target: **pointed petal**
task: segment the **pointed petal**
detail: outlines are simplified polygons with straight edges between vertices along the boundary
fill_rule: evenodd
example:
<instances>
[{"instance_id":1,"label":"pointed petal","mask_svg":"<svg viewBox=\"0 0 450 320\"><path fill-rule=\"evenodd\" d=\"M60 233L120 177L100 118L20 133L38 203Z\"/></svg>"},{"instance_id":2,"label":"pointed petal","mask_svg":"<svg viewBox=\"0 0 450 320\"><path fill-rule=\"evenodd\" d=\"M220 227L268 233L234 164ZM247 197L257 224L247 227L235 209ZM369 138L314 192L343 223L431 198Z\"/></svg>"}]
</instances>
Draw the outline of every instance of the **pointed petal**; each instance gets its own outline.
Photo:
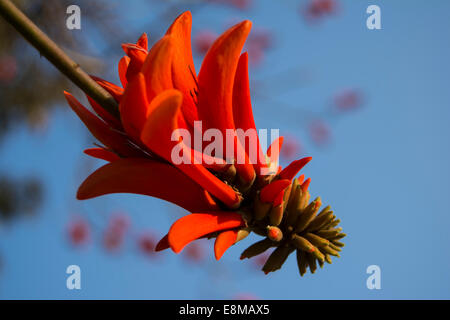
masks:
<instances>
[{"instance_id":1,"label":"pointed petal","mask_svg":"<svg viewBox=\"0 0 450 320\"><path fill-rule=\"evenodd\" d=\"M148 37L146 33L145 34L144 32L138 40L136 44L138 46L148 51Z\"/></svg>"},{"instance_id":2,"label":"pointed petal","mask_svg":"<svg viewBox=\"0 0 450 320\"><path fill-rule=\"evenodd\" d=\"M189 127L193 128L193 122L198 119L197 108L194 101L194 90L197 90L197 83L195 68L192 55L191 44L191 35L192 17L191 13L188 11L180 15L173 23L168 30L166 34L172 36L174 44L174 57L172 67L173 86L183 94L183 103L181 109L183 115Z\"/></svg>"},{"instance_id":3,"label":"pointed petal","mask_svg":"<svg viewBox=\"0 0 450 320\"><path fill-rule=\"evenodd\" d=\"M147 98L146 82L143 74L140 72L135 75L126 88L125 93L119 107L122 124L126 132L136 141L140 141L140 135L143 127L148 116L149 106L149 102Z\"/></svg>"},{"instance_id":4,"label":"pointed petal","mask_svg":"<svg viewBox=\"0 0 450 320\"><path fill-rule=\"evenodd\" d=\"M118 71L120 80L123 88L126 88L128 82L126 76L127 70L129 66L130 62L130 58L127 56L125 56L121 58L118 65Z\"/></svg>"},{"instance_id":5,"label":"pointed petal","mask_svg":"<svg viewBox=\"0 0 450 320\"><path fill-rule=\"evenodd\" d=\"M248 69L248 55L245 51L240 57L236 72L233 89L233 117L236 129L241 129L245 131L249 130L253 130L255 134L254 140L246 144L245 141L241 141L241 144L246 146L245 150L250 159L256 171L259 175L262 166L266 166L266 161L262 150L260 144L254 120L251 103Z\"/></svg>"},{"instance_id":6,"label":"pointed petal","mask_svg":"<svg viewBox=\"0 0 450 320\"><path fill-rule=\"evenodd\" d=\"M301 184L301 188L303 192L306 192L308 190L311 180L312 179L308 178Z\"/></svg>"},{"instance_id":7,"label":"pointed petal","mask_svg":"<svg viewBox=\"0 0 450 320\"><path fill-rule=\"evenodd\" d=\"M120 159L120 157L114 153L104 148L89 148L91 149L86 149L85 148L84 153L90 156L100 159L110 162L112 162Z\"/></svg>"},{"instance_id":8,"label":"pointed petal","mask_svg":"<svg viewBox=\"0 0 450 320\"><path fill-rule=\"evenodd\" d=\"M178 205L189 211L196 211L215 210L217 206L207 192L176 168L168 164L152 160L131 158L117 160L102 167L90 175L82 184L78 189L77 198L81 200L87 199L111 193L130 193L146 195L162 199Z\"/></svg>"},{"instance_id":9,"label":"pointed petal","mask_svg":"<svg viewBox=\"0 0 450 320\"><path fill-rule=\"evenodd\" d=\"M277 196L285 189L289 186L290 182L290 181L286 179L281 179L283 180L277 180L273 182L261 189L260 195L260 199L262 202L269 203L273 203Z\"/></svg>"},{"instance_id":10,"label":"pointed petal","mask_svg":"<svg viewBox=\"0 0 450 320\"><path fill-rule=\"evenodd\" d=\"M234 80L240 54L251 27L251 21L245 21L231 28L216 40L207 53L204 59L198 78L199 93L198 100L198 110L199 118L203 120L203 123L206 129L213 128L221 130L225 136L226 129L235 129L233 117L232 97Z\"/></svg>"},{"instance_id":11,"label":"pointed petal","mask_svg":"<svg viewBox=\"0 0 450 320\"><path fill-rule=\"evenodd\" d=\"M214 247L214 251L216 260L220 260L220 259L228 248L231 247L236 241L238 232L237 228L232 230L228 230L223 232L218 235L215 241Z\"/></svg>"},{"instance_id":12,"label":"pointed petal","mask_svg":"<svg viewBox=\"0 0 450 320\"><path fill-rule=\"evenodd\" d=\"M130 62L127 69L126 77L128 82L132 81L136 74L141 71L143 65L148 53L147 50L135 44L121 44L124 51L130 59Z\"/></svg>"},{"instance_id":13,"label":"pointed petal","mask_svg":"<svg viewBox=\"0 0 450 320\"><path fill-rule=\"evenodd\" d=\"M285 193L285 189L281 191L275 198L273 202L273 207L274 207L281 205L283 202L283 198Z\"/></svg>"},{"instance_id":14,"label":"pointed petal","mask_svg":"<svg viewBox=\"0 0 450 320\"><path fill-rule=\"evenodd\" d=\"M89 76L93 79L101 86L112 95L117 102L120 102L124 92L124 89L108 81L96 76L91 75Z\"/></svg>"},{"instance_id":15,"label":"pointed petal","mask_svg":"<svg viewBox=\"0 0 450 320\"><path fill-rule=\"evenodd\" d=\"M297 174L312 158L310 157L307 157L294 161L291 163L279 173L280 179L287 179L291 181Z\"/></svg>"},{"instance_id":16,"label":"pointed petal","mask_svg":"<svg viewBox=\"0 0 450 320\"><path fill-rule=\"evenodd\" d=\"M305 177L303 173L302 175L301 175L297 178L298 182L297 181L298 185L301 185L304 181Z\"/></svg>"},{"instance_id":17,"label":"pointed petal","mask_svg":"<svg viewBox=\"0 0 450 320\"><path fill-rule=\"evenodd\" d=\"M124 136L113 130L104 122L98 118L82 105L68 92L64 92L66 99L71 107L93 135L95 137L103 144L116 152L120 155L130 157L143 155L140 151L131 147L128 140Z\"/></svg>"},{"instance_id":18,"label":"pointed petal","mask_svg":"<svg viewBox=\"0 0 450 320\"><path fill-rule=\"evenodd\" d=\"M234 212L224 211L220 212L202 213L194 213L183 217L176 221L171 227L168 234L168 239L173 252L178 253L190 242L208 234L218 231L240 227L246 225L240 214Z\"/></svg>"},{"instance_id":19,"label":"pointed petal","mask_svg":"<svg viewBox=\"0 0 450 320\"><path fill-rule=\"evenodd\" d=\"M168 249L170 248L170 245L168 239L168 234L166 234L158 243L155 248L155 250L156 252Z\"/></svg>"},{"instance_id":20,"label":"pointed petal","mask_svg":"<svg viewBox=\"0 0 450 320\"><path fill-rule=\"evenodd\" d=\"M274 140L267 150L266 155L268 159L267 160L269 165L268 170L270 172L277 174L281 172L281 168L278 164L279 160L279 156L281 148L282 147L284 138L281 136Z\"/></svg>"},{"instance_id":21,"label":"pointed petal","mask_svg":"<svg viewBox=\"0 0 450 320\"><path fill-rule=\"evenodd\" d=\"M172 73L172 65L174 48L173 37L166 35L153 46L149 52L142 68L142 72L144 75L146 81L147 95L148 101L152 101L154 97L165 90L173 88Z\"/></svg>"},{"instance_id":22,"label":"pointed petal","mask_svg":"<svg viewBox=\"0 0 450 320\"><path fill-rule=\"evenodd\" d=\"M112 115L97 103L97 102L87 95L86 96L87 98L94 111L95 111L97 115L112 127L119 130L122 130L122 125L119 119L115 117Z\"/></svg>"},{"instance_id":23,"label":"pointed petal","mask_svg":"<svg viewBox=\"0 0 450 320\"><path fill-rule=\"evenodd\" d=\"M273 162L272 159L277 162L278 162L279 154L283 144L284 138L285 137L281 136L274 140L267 150L266 154L271 160L271 162Z\"/></svg>"},{"instance_id":24,"label":"pointed petal","mask_svg":"<svg viewBox=\"0 0 450 320\"><path fill-rule=\"evenodd\" d=\"M177 90L171 89L163 92L154 98L149 106L149 110L151 110L142 130L141 139L148 148L170 162L172 162L171 155L174 146L178 144L178 140L172 141L173 132L179 129L178 118L182 97L181 93Z\"/></svg>"},{"instance_id":25,"label":"pointed petal","mask_svg":"<svg viewBox=\"0 0 450 320\"><path fill-rule=\"evenodd\" d=\"M245 185L250 185L254 180L256 176L254 167L249 158L246 152L236 136L234 141L236 160L235 164L236 170L238 175L242 181L241 182Z\"/></svg>"},{"instance_id":26,"label":"pointed petal","mask_svg":"<svg viewBox=\"0 0 450 320\"><path fill-rule=\"evenodd\" d=\"M176 133L179 128L178 123L182 95L176 90L167 90L156 97L152 102L150 107L154 110L150 113L141 135L141 140L150 150L166 160L172 163L172 152L179 143L182 143L184 160L179 163L173 164L182 171L194 181L231 208L237 207L241 200L235 191L229 186L224 183L200 164L195 164L192 150L185 145L181 140L181 136L173 140L173 133Z\"/></svg>"}]
</instances>

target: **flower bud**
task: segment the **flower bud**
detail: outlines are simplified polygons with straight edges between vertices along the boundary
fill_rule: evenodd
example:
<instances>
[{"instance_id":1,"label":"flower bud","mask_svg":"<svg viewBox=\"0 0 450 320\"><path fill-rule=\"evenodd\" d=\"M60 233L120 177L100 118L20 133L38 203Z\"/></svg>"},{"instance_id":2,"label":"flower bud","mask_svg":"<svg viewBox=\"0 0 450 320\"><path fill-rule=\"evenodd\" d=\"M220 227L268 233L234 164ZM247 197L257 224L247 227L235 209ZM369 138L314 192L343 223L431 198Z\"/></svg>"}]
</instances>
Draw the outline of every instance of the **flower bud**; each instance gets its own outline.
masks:
<instances>
[{"instance_id":1,"label":"flower bud","mask_svg":"<svg viewBox=\"0 0 450 320\"><path fill-rule=\"evenodd\" d=\"M236 243L246 238L250 233L250 229L246 228L242 229L241 229L238 231L235 243Z\"/></svg>"},{"instance_id":2,"label":"flower bud","mask_svg":"<svg viewBox=\"0 0 450 320\"><path fill-rule=\"evenodd\" d=\"M317 235L327 239L331 239L339 235L339 234L342 230L342 228L336 228L334 229L320 230L316 232Z\"/></svg>"},{"instance_id":3,"label":"flower bud","mask_svg":"<svg viewBox=\"0 0 450 320\"><path fill-rule=\"evenodd\" d=\"M325 253L331 255L338 257L340 257L339 252L335 250L330 247L331 246L327 246L325 247L321 247L320 250Z\"/></svg>"},{"instance_id":4,"label":"flower bud","mask_svg":"<svg viewBox=\"0 0 450 320\"><path fill-rule=\"evenodd\" d=\"M328 246L330 243L329 241L315 234L311 233L307 233L303 236L308 240L314 245L318 247Z\"/></svg>"},{"instance_id":5,"label":"flower bud","mask_svg":"<svg viewBox=\"0 0 450 320\"><path fill-rule=\"evenodd\" d=\"M293 235L291 241L295 247L301 250L308 252L313 252L315 249L314 245L313 245L306 239L301 236L297 235Z\"/></svg>"},{"instance_id":6,"label":"flower bud","mask_svg":"<svg viewBox=\"0 0 450 320\"><path fill-rule=\"evenodd\" d=\"M310 271L310 272L314 274L317 269L316 259L313 255L309 254L306 255L306 256Z\"/></svg>"},{"instance_id":7,"label":"flower bud","mask_svg":"<svg viewBox=\"0 0 450 320\"><path fill-rule=\"evenodd\" d=\"M318 211L321 205L321 201L320 197L318 197L306 207L300 215L297 222L295 229L296 232L300 232L304 230L314 218Z\"/></svg>"},{"instance_id":8,"label":"flower bud","mask_svg":"<svg viewBox=\"0 0 450 320\"><path fill-rule=\"evenodd\" d=\"M274 226L278 226L281 222L283 218L283 202L282 204L272 207L269 214L270 224Z\"/></svg>"},{"instance_id":9,"label":"flower bud","mask_svg":"<svg viewBox=\"0 0 450 320\"><path fill-rule=\"evenodd\" d=\"M298 268L301 276L302 276L306 273L308 264L306 256L306 252L303 251L298 249L296 253L297 261Z\"/></svg>"},{"instance_id":10,"label":"flower bud","mask_svg":"<svg viewBox=\"0 0 450 320\"><path fill-rule=\"evenodd\" d=\"M283 238L283 234L281 230L278 227L274 226L268 226L267 229L267 237L273 241L278 242L282 240Z\"/></svg>"},{"instance_id":11,"label":"flower bud","mask_svg":"<svg viewBox=\"0 0 450 320\"><path fill-rule=\"evenodd\" d=\"M254 217L257 221L261 220L265 218L269 212L272 206L272 204L270 203L265 203L260 200L260 198L259 193L255 196L254 205Z\"/></svg>"}]
</instances>

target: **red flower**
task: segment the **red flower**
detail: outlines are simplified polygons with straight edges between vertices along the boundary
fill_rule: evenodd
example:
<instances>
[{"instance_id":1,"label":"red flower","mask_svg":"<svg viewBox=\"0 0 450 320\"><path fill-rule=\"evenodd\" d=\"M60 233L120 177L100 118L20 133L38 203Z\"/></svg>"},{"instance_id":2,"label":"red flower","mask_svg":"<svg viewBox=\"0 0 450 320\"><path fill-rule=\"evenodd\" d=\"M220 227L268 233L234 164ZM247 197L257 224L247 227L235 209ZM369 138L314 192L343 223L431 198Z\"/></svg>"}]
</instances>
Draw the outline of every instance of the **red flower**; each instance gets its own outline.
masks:
<instances>
[{"instance_id":1,"label":"red flower","mask_svg":"<svg viewBox=\"0 0 450 320\"><path fill-rule=\"evenodd\" d=\"M178 254L188 243L201 238L215 238L214 254L218 260L230 246L242 239L251 232L266 235L266 225L279 226L280 232L276 238L283 247L290 243L289 236L294 230L292 226L284 223L286 219L285 210L290 199L299 192L303 194L301 201L306 199L308 181L290 191L299 180L294 177L312 158L306 158L295 161L284 169L277 165L283 137L273 142L264 155L257 136L253 143L247 143L238 136L234 136L231 146L223 140L223 155L206 153L198 149L193 141L182 136L180 129L194 137L197 129L195 121L202 121L203 130L211 129L217 130L225 137L229 129L233 132L237 129L256 131L251 106L248 71L248 55L241 52L251 28L251 21L244 21L230 28L213 43L206 54L198 76L195 71L191 50L191 14L187 12L178 17L170 27L165 36L149 49L145 33L136 44L123 44L126 55L119 61L119 74L123 88L96 77L97 82L113 95L119 104L120 119L111 115L90 99L95 115L82 106L72 95L66 92L66 98L73 109L104 147L85 150L87 154L110 162L89 176L81 185L77 195L79 199L87 199L105 194L122 192L148 195L172 202L193 213L178 220L173 224L168 233L156 246L157 251L170 248ZM180 147L183 155L181 162L173 160L173 151ZM256 161L250 161L252 146L256 152ZM227 151L232 151L233 159L226 159ZM306 209L307 201L298 209Z\"/></svg>"}]
</instances>

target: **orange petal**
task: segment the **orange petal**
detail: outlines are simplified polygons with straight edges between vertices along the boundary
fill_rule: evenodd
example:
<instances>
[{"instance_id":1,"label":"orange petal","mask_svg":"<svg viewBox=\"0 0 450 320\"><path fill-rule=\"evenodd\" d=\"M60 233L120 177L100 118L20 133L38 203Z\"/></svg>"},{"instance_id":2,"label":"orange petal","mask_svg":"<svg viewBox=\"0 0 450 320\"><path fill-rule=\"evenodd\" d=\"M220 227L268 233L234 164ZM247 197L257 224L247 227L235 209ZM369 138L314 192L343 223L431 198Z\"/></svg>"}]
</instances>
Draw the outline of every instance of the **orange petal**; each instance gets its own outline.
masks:
<instances>
[{"instance_id":1,"label":"orange petal","mask_svg":"<svg viewBox=\"0 0 450 320\"><path fill-rule=\"evenodd\" d=\"M308 178L301 184L301 188L303 192L306 192L308 190L311 180L312 179Z\"/></svg>"},{"instance_id":2,"label":"orange petal","mask_svg":"<svg viewBox=\"0 0 450 320\"><path fill-rule=\"evenodd\" d=\"M189 211L195 211L216 210L217 206L208 193L176 168L168 164L152 160L132 158L126 158L117 160L98 169L87 178L78 189L77 198L81 200L87 199L111 193L130 193L146 195L162 199L178 205Z\"/></svg>"},{"instance_id":3,"label":"orange petal","mask_svg":"<svg viewBox=\"0 0 450 320\"><path fill-rule=\"evenodd\" d=\"M142 156L142 154L139 150L132 148L129 142L125 137L109 127L108 125L93 114L82 105L68 92L64 92L66 99L71 107L93 135L95 137L103 144L116 152L120 155L129 157L136 156Z\"/></svg>"},{"instance_id":4,"label":"orange petal","mask_svg":"<svg viewBox=\"0 0 450 320\"><path fill-rule=\"evenodd\" d=\"M294 161L291 163L279 173L280 179L287 179L291 181L297 174L312 158L310 157L307 157Z\"/></svg>"},{"instance_id":5,"label":"orange petal","mask_svg":"<svg viewBox=\"0 0 450 320\"><path fill-rule=\"evenodd\" d=\"M94 111L96 112L98 116L110 125L110 126L119 130L122 130L122 125L119 119L115 117L112 115L102 107L94 100L90 97L91 96L86 95L87 98Z\"/></svg>"},{"instance_id":6,"label":"orange petal","mask_svg":"<svg viewBox=\"0 0 450 320\"><path fill-rule=\"evenodd\" d=\"M139 71L126 87L125 93L119 107L123 127L127 133L137 141L140 141L140 135L148 115L149 107L149 101L147 98L146 82L143 74Z\"/></svg>"},{"instance_id":7,"label":"orange petal","mask_svg":"<svg viewBox=\"0 0 450 320\"><path fill-rule=\"evenodd\" d=\"M138 46L148 51L148 37L146 33L145 34L144 32L138 40L136 44Z\"/></svg>"},{"instance_id":8,"label":"orange petal","mask_svg":"<svg viewBox=\"0 0 450 320\"><path fill-rule=\"evenodd\" d=\"M226 250L230 247L236 242L238 232L237 228L232 230L228 230L223 232L218 235L215 241L214 247L214 251L216 260L218 260L222 257Z\"/></svg>"},{"instance_id":9,"label":"orange petal","mask_svg":"<svg viewBox=\"0 0 450 320\"><path fill-rule=\"evenodd\" d=\"M273 202L273 207L275 207L282 204L283 203L283 199L285 192L285 190L282 190L275 198Z\"/></svg>"},{"instance_id":10,"label":"orange petal","mask_svg":"<svg viewBox=\"0 0 450 320\"><path fill-rule=\"evenodd\" d=\"M152 101L154 97L165 90L173 88L172 73L172 65L174 48L173 37L166 35L153 46L149 52L142 68L142 72L144 75L146 82L147 95L148 101Z\"/></svg>"},{"instance_id":11,"label":"orange petal","mask_svg":"<svg viewBox=\"0 0 450 320\"><path fill-rule=\"evenodd\" d=\"M124 51L130 59L130 62L127 69L126 76L128 82L132 81L136 74L141 71L143 65L148 53L147 50L135 44L123 44L122 47Z\"/></svg>"},{"instance_id":12,"label":"orange petal","mask_svg":"<svg viewBox=\"0 0 450 320\"><path fill-rule=\"evenodd\" d=\"M261 167L266 165L266 162L263 151L262 151L257 133L252 110L250 92L248 69L248 55L245 51L241 56L239 60L236 72L233 89L233 116L236 129L240 128L246 131L250 129L255 131L256 141L253 142L256 146L250 146L251 141L246 145L244 140L240 143L247 146L245 149L247 155L256 152L256 154L250 156L250 160L252 161L257 173L261 172Z\"/></svg>"},{"instance_id":13,"label":"orange petal","mask_svg":"<svg viewBox=\"0 0 450 320\"><path fill-rule=\"evenodd\" d=\"M278 162L279 154L283 144L284 138L285 137L281 136L274 140L267 150L266 155L271 159L271 163L272 162Z\"/></svg>"},{"instance_id":14,"label":"orange petal","mask_svg":"<svg viewBox=\"0 0 450 320\"><path fill-rule=\"evenodd\" d=\"M240 214L228 211L219 212L203 213L194 213L183 217L177 220L171 227L168 234L169 243L172 249L175 253L179 253L188 243L201 237L214 232L224 230L240 227L246 225Z\"/></svg>"},{"instance_id":15,"label":"orange petal","mask_svg":"<svg viewBox=\"0 0 450 320\"><path fill-rule=\"evenodd\" d=\"M141 134L141 140L150 150L166 160L172 163L172 151L179 143L183 143L179 138L172 142L172 133L179 129L178 122L182 96L177 90L167 90L156 97L152 102L150 108L154 110L149 116ZM224 183L200 164L195 164L192 150L185 145L182 144L184 159L181 164L173 164L206 190L230 207L233 208L239 205L240 199L236 192L229 186Z\"/></svg>"},{"instance_id":16,"label":"orange petal","mask_svg":"<svg viewBox=\"0 0 450 320\"><path fill-rule=\"evenodd\" d=\"M286 179L281 179L283 180L277 180L273 182L261 189L260 195L260 199L262 202L269 203L273 203L276 198L283 190L289 186L290 182L290 181Z\"/></svg>"},{"instance_id":17,"label":"orange petal","mask_svg":"<svg viewBox=\"0 0 450 320\"><path fill-rule=\"evenodd\" d=\"M304 182L305 177L303 174L301 175L297 178L298 182L299 186L300 185Z\"/></svg>"},{"instance_id":18,"label":"orange petal","mask_svg":"<svg viewBox=\"0 0 450 320\"><path fill-rule=\"evenodd\" d=\"M234 141L236 160L235 165L237 173L242 180L246 183L252 183L255 178L255 170L253 165L250 161L248 155L241 144L237 137L235 137L235 143ZM239 159L244 159L242 160Z\"/></svg>"},{"instance_id":19,"label":"orange petal","mask_svg":"<svg viewBox=\"0 0 450 320\"><path fill-rule=\"evenodd\" d=\"M93 79L101 86L112 95L117 102L120 102L124 92L124 89L108 81L96 76L91 75L89 76Z\"/></svg>"},{"instance_id":20,"label":"orange petal","mask_svg":"<svg viewBox=\"0 0 450 320\"><path fill-rule=\"evenodd\" d=\"M240 53L251 28L251 21L244 21L231 28L216 40L207 53L204 59L198 78L199 95L198 98L198 110L199 118L203 120L203 124L206 129L212 128L219 129L225 135L227 129L235 129L232 104L233 86Z\"/></svg>"},{"instance_id":21,"label":"orange petal","mask_svg":"<svg viewBox=\"0 0 450 320\"><path fill-rule=\"evenodd\" d=\"M100 159L110 162L112 162L120 159L120 157L114 153L104 148L89 148L91 149L86 149L85 148L84 153L90 156Z\"/></svg>"},{"instance_id":22,"label":"orange petal","mask_svg":"<svg viewBox=\"0 0 450 320\"><path fill-rule=\"evenodd\" d=\"M155 251L160 251L165 250L171 247L170 246L168 239L168 234L166 234L158 243L155 248Z\"/></svg>"},{"instance_id":23,"label":"orange petal","mask_svg":"<svg viewBox=\"0 0 450 320\"><path fill-rule=\"evenodd\" d=\"M188 125L192 128L193 126L193 122L198 119L197 108L194 101L195 95L194 90L197 90L197 83L195 68L192 55L191 44L191 35L192 17L191 13L188 11L177 17L165 34L172 36L174 44L174 58L172 64L172 68L173 86L183 94L183 103L181 109L183 115Z\"/></svg>"},{"instance_id":24,"label":"orange petal","mask_svg":"<svg viewBox=\"0 0 450 320\"><path fill-rule=\"evenodd\" d=\"M119 77L122 85L124 89L126 87L128 82L126 77L126 73L130 62L130 58L127 56L125 56L120 59L118 66Z\"/></svg>"}]
</instances>

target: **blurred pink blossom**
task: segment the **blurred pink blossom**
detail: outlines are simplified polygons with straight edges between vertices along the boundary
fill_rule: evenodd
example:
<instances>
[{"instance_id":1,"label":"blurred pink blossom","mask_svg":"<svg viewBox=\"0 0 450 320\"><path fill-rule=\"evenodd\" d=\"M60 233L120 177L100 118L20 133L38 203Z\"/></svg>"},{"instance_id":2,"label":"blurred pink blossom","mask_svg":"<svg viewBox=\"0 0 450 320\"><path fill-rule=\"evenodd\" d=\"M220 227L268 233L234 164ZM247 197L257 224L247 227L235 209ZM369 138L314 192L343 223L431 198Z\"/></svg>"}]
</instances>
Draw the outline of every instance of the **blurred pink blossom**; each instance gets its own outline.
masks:
<instances>
[{"instance_id":1,"label":"blurred pink blossom","mask_svg":"<svg viewBox=\"0 0 450 320\"><path fill-rule=\"evenodd\" d=\"M306 19L310 22L314 22L319 20L325 16L328 16L336 13L338 8L337 0L310 0L306 6L301 8L301 12Z\"/></svg>"},{"instance_id":2,"label":"blurred pink blossom","mask_svg":"<svg viewBox=\"0 0 450 320\"><path fill-rule=\"evenodd\" d=\"M138 241L139 251L140 249L141 253L149 257L151 257L155 256L156 252L155 251L155 247L158 241L157 240L155 236L152 232L145 232L139 236Z\"/></svg>"},{"instance_id":3,"label":"blurred pink blossom","mask_svg":"<svg viewBox=\"0 0 450 320\"><path fill-rule=\"evenodd\" d=\"M301 151L301 145L298 139L291 135L285 135L284 138L283 146L281 150L281 155L284 159L288 161L298 157Z\"/></svg>"},{"instance_id":4,"label":"blurred pink blossom","mask_svg":"<svg viewBox=\"0 0 450 320\"><path fill-rule=\"evenodd\" d=\"M336 108L340 111L348 111L353 110L358 108L362 105L363 101L363 95L361 91L357 89L346 89L337 93L334 98L334 104Z\"/></svg>"},{"instance_id":5,"label":"blurred pink blossom","mask_svg":"<svg viewBox=\"0 0 450 320\"><path fill-rule=\"evenodd\" d=\"M106 230L103 235L103 244L106 249L111 252L114 251L118 251L122 245L125 237L126 232L129 227L130 223L128 215L122 214L115 214L110 220Z\"/></svg>"},{"instance_id":6,"label":"blurred pink blossom","mask_svg":"<svg viewBox=\"0 0 450 320\"><path fill-rule=\"evenodd\" d=\"M309 124L309 132L312 139L315 144L320 145L324 145L330 142L331 136L331 132L329 127L326 123L321 120L315 120Z\"/></svg>"},{"instance_id":7,"label":"blurred pink blossom","mask_svg":"<svg viewBox=\"0 0 450 320\"><path fill-rule=\"evenodd\" d=\"M87 221L80 217L77 217L70 221L68 227L68 234L69 240L72 245L76 247L79 247L88 243L90 239L90 227Z\"/></svg>"},{"instance_id":8,"label":"blurred pink blossom","mask_svg":"<svg viewBox=\"0 0 450 320\"><path fill-rule=\"evenodd\" d=\"M259 298L255 295L251 293L237 293L231 298L234 300L259 300Z\"/></svg>"},{"instance_id":9,"label":"blurred pink blossom","mask_svg":"<svg viewBox=\"0 0 450 320\"><path fill-rule=\"evenodd\" d=\"M252 65L257 65L261 63L263 59L266 50L272 47L273 41L272 34L267 30L263 28L255 28L250 34L246 44L246 50L249 55L249 60Z\"/></svg>"},{"instance_id":10,"label":"blurred pink blossom","mask_svg":"<svg viewBox=\"0 0 450 320\"><path fill-rule=\"evenodd\" d=\"M218 35L213 32L208 30L202 30L197 32L194 38L194 46L195 50L198 54L203 55L207 52L215 40L216 40L217 36Z\"/></svg>"},{"instance_id":11,"label":"blurred pink blossom","mask_svg":"<svg viewBox=\"0 0 450 320\"><path fill-rule=\"evenodd\" d=\"M254 263L254 265L258 270L262 268L266 262L271 253L271 251L265 251L264 253L260 254L250 260Z\"/></svg>"},{"instance_id":12,"label":"blurred pink blossom","mask_svg":"<svg viewBox=\"0 0 450 320\"><path fill-rule=\"evenodd\" d=\"M197 240L197 241L191 243L187 246L185 247L184 252L184 257L188 260L192 262L200 262L204 260L206 256L205 248L201 241Z\"/></svg>"},{"instance_id":13,"label":"blurred pink blossom","mask_svg":"<svg viewBox=\"0 0 450 320\"><path fill-rule=\"evenodd\" d=\"M252 0L208 0L211 2L223 4L232 6L238 9L243 10L249 9L252 3Z\"/></svg>"}]
</instances>

